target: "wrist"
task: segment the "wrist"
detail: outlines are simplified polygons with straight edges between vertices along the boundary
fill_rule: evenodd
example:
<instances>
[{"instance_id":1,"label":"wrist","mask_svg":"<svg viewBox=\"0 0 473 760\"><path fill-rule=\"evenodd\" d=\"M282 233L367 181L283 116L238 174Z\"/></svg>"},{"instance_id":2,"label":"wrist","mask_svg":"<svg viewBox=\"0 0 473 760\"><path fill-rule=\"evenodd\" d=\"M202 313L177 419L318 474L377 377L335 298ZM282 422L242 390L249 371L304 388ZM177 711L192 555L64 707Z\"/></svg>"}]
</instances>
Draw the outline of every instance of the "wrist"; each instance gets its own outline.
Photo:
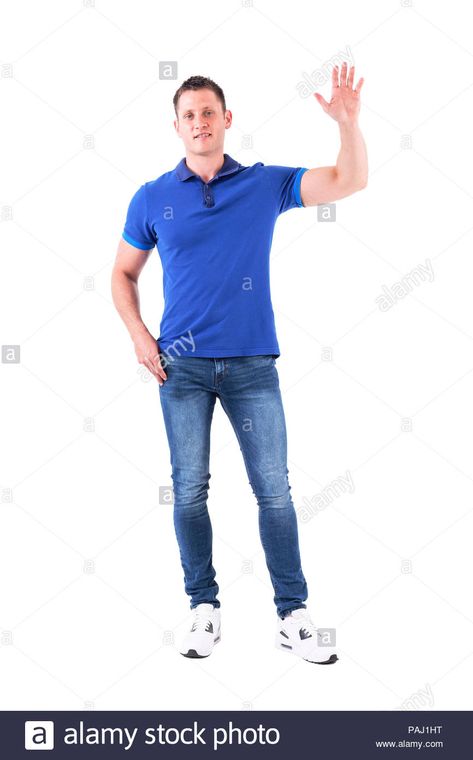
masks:
<instances>
[{"instance_id":1,"label":"wrist","mask_svg":"<svg viewBox=\"0 0 473 760\"><path fill-rule=\"evenodd\" d=\"M348 119L344 121L339 121L338 124L340 131L348 133L356 131L359 129L358 119Z\"/></svg>"},{"instance_id":2,"label":"wrist","mask_svg":"<svg viewBox=\"0 0 473 760\"><path fill-rule=\"evenodd\" d=\"M149 331L144 323L140 322L132 326L129 330L130 335L133 341L134 341L138 338L151 333Z\"/></svg>"}]
</instances>

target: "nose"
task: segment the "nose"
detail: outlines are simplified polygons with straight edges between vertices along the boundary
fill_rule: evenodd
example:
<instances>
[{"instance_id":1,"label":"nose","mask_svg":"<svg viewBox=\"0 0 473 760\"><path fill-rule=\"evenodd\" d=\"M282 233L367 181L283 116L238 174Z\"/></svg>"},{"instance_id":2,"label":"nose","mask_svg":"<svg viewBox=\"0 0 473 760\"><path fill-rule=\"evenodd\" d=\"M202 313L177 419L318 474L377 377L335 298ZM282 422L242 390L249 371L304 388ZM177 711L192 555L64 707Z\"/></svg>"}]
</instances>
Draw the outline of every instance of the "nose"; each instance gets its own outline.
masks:
<instances>
[{"instance_id":1,"label":"nose","mask_svg":"<svg viewBox=\"0 0 473 760\"><path fill-rule=\"evenodd\" d=\"M208 129L208 123L206 120L202 120L202 122L198 123L200 122L195 123L194 128L195 126L195 133L198 133L204 130L204 129Z\"/></svg>"}]
</instances>

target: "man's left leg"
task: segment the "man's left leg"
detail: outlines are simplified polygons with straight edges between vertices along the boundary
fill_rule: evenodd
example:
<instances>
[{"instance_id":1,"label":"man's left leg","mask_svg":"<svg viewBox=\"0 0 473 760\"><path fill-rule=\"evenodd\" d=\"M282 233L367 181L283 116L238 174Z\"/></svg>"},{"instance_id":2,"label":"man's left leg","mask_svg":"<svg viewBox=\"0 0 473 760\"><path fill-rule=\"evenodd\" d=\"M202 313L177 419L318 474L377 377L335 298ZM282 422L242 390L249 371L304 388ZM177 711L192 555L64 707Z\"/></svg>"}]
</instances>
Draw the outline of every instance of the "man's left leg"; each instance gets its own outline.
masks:
<instances>
[{"instance_id":1,"label":"man's left leg","mask_svg":"<svg viewBox=\"0 0 473 760\"><path fill-rule=\"evenodd\" d=\"M220 401L235 431L243 456L250 483L259 505L259 531L268 569L275 594L274 599L278 615L282 618L292 610L306 607L305 601L308 595L307 585L301 566L297 520L288 482L286 426L275 360L270 354L247 357L232 357L226 361L227 371L219 389Z\"/></svg>"},{"instance_id":2,"label":"man's left leg","mask_svg":"<svg viewBox=\"0 0 473 760\"><path fill-rule=\"evenodd\" d=\"M297 655L310 662L320 664L332 664L338 659L333 643L315 626L307 610L306 604L308 589L301 565L296 514L290 492L287 463L287 437L284 413L275 358L269 354L249 357L231 357L225 360L226 368L218 390L221 403L230 420L238 439L251 485L259 506L259 532L274 592L274 600L277 610L277 626L275 643L278 649Z\"/></svg>"}]
</instances>

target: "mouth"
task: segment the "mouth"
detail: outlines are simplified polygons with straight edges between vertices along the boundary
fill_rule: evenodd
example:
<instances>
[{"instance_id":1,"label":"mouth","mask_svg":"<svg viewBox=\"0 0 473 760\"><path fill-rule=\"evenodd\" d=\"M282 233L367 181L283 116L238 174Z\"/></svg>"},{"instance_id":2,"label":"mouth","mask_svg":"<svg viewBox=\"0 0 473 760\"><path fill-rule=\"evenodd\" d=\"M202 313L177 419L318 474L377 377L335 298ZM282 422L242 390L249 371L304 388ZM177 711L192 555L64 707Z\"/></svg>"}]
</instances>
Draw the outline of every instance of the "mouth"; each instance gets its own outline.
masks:
<instances>
[{"instance_id":1,"label":"mouth","mask_svg":"<svg viewBox=\"0 0 473 760\"><path fill-rule=\"evenodd\" d=\"M204 140L208 139L211 135L211 133L201 133L195 136L194 135L194 140L199 139Z\"/></svg>"}]
</instances>

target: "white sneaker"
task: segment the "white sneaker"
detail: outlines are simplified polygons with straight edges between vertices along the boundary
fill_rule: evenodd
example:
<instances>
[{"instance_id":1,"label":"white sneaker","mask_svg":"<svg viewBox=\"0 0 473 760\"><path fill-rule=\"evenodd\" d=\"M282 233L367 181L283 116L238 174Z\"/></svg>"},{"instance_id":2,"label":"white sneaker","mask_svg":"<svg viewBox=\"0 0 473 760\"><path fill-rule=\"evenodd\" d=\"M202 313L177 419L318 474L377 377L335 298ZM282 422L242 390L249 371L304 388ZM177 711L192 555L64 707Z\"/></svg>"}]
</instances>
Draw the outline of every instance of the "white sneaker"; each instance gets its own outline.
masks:
<instances>
[{"instance_id":1,"label":"white sneaker","mask_svg":"<svg viewBox=\"0 0 473 760\"><path fill-rule=\"evenodd\" d=\"M179 651L183 656L193 658L202 658L210 655L215 644L220 641L221 631L220 610L211 603L201 603L192 609L193 617L191 628L184 638Z\"/></svg>"},{"instance_id":2,"label":"white sneaker","mask_svg":"<svg viewBox=\"0 0 473 760\"><path fill-rule=\"evenodd\" d=\"M275 644L277 648L297 655L310 662L320 664L333 664L339 659L333 646L324 645L322 637L305 608L299 608L286 615L284 619L278 617L278 623Z\"/></svg>"}]
</instances>

